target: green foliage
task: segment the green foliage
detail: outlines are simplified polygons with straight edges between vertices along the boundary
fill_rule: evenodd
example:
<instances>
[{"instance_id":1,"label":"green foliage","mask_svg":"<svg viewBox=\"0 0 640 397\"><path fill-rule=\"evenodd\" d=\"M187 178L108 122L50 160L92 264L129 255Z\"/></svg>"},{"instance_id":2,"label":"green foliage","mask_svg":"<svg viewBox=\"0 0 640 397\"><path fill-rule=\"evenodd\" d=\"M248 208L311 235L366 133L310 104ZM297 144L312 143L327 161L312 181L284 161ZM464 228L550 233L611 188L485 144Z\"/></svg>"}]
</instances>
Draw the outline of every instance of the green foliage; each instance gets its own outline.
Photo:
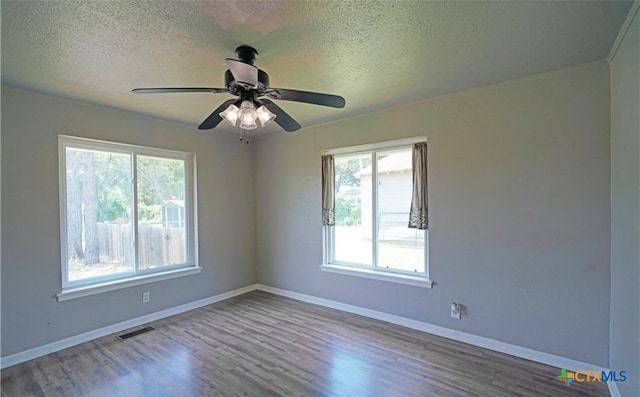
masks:
<instances>
[{"instance_id":1,"label":"green foliage","mask_svg":"<svg viewBox=\"0 0 640 397\"><path fill-rule=\"evenodd\" d=\"M349 220L351 221L351 225L361 225L362 221L361 211L361 207L359 206L351 209L353 210L351 211Z\"/></svg>"},{"instance_id":2,"label":"green foliage","mask_svg":"<svg viewBox=\"0 0 640 397\"><path fill-rule=\"evenodd\" d=\"M348 225L346 226L360 225L362 221L361 216L361 208L356 202L361 181L360 172L371 164L371 156L359 156L356 158L338 158L335 162L335 190L336 194L335 203L335 217L337 225Z\"/></svg>"},{"instance_id":3,"label":"green foliage","mask_svg":"<svg viewBox=\"0 0 640 397\"><path fill-rule=\"evenodd\" d=\"M182 160L162 159L145 156L138 156L138 193L138 200L139 220L146 223L161 222L161 207L167 200L176 199L184 199L184 168ZM123 218L128 219L131 214L131 200L132 196L131 179L131 167L130 156L125 154L93 153L95 161L95 176L97 184L98 222L112 221Z\"/></svg>"},{"instance_id":4,"label":"green foliage","mask_svg":"<svg viewBox=\"0 0 640 397\"><path fill-rule=\"evenodd\" d=\"M131 187L130 183L131 177L131 169L129 155L102 153L94 153L98 206L98 222L113 221L120 218L128 219L131 211Z\"/></svg>"},{"instance_id":5,"label":"green foliage","mask_svg":"<svg viewBox=\"0 0 640 397\"><path fill-rule=\"evenodd\" d=\"M129 198L123 192L121 186L115 186L115 187L107 191L103 206L103 219L106 221L113 221L120 218L124 219L128 219L129 215Z\"/></svg>"},{"instance_id":6,"label":"green foliage","mask_svg":"<svg viewBox=\"0 0 640 397\"><path fill-rule=\"evenodd\" d=\"M180 200L184 199L184 168L182 160L159 159L154 157L138 156L138 192L139 200L146 205L162 205L168 200L175 199Z\"/></svg>"},{"instance_id":7,"label":"green foliage","mask_svg":"<svg viewBox=\"0 0 640 397\"><path fill-rule=\"evenodd\" d=\"M82 195L82 187L85 181L90 178L95 178L97 205L97 222L108 222L120 219L128 219L132 213L131 157L127 154L86 151L74 149L68 149L66 153L67 171L67 185L73 188L77 184L78 188L72 191L73 196L68 199L84 203L86 199ZM185 191L184 166L182 160L164 159L147 156L138 156L138 200L140 221L149 222L161 222L161 206L169 200L183 200ZM92 156L95 165L92 170L92 175L86 175L85 158L86 154Z\"/></svg>"},{"instance_id":8,"label":"green foliage","mask_svg":"<svg viewBox=\"0 0 640 397\"><path fill-rule=\"evenodd\" d=\"M349 186L356 187L360 186L360 177L357 173L371 164L371 157L359 157L361 158L350 159L345 161L339 159L335 161L335 173L336 177L335 184L335 190L340 191L341 186Z\"/></svg>"},{"instance_id":9,"label":"green foliage","mask_svg":"<svg viewBox=\"0 0 640 397\"><path fill-rule=\"evenodd\" d=\"M351 206L348 201L341 197L336 197L335 202L335 220L336 224L340 225L344 225L351 211Z\"/></svg>"},{"instance_id":10,"label":"green foliage","mask_svg":"<svg viewBox=\"0 0 640 397\"><path fill-rule=\"evenodd\" d=\"M348 225L346 226L361 225L361 211L360 207L353 204L347 199L344 197L338 196L335 200L335 221L337 225Z\"/></svg>"},{"instance_id":11,"label":"green foliage","mask_svg":"<svg viewBox=\"0 0 640 397\"><path fill-rule=\"evenodd\" d=\"M154 204L150 205L147 205L143 203L139 203L138 208L139 218L141 223L157 223L161 222L161 218L162 206Z\"/></svg>"}]
</instances>

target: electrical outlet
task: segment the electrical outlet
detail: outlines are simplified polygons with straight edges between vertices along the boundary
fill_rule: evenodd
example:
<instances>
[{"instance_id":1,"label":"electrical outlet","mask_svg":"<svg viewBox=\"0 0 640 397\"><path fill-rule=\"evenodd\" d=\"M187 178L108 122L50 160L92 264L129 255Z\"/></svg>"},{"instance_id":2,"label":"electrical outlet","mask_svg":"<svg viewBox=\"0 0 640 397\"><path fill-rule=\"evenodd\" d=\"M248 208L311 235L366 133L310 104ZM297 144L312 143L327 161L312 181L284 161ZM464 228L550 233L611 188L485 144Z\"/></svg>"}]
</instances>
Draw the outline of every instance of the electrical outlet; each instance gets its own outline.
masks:
<instances>
[{"instance_id":1,"label":"electrical outlet","mask_svg":"<svg viewBox=\"0 0 640 397\"><path fill-rule=\"evenodd\" d=\"M454 303L451 304L451 318L457 319L461 319L461 308L459 304L454 302Z\"/></svg>"},{"instance_id":2,"label":"electrical outlet","mask_svg":"<svg viewBox=\"0 0 640 397\"><path fill-rule=\"evenodd\" d=\"M144 303L148 303L150 300L150 292L143 292L142 297L142 302Z\"/></svg>"}]
</instances>

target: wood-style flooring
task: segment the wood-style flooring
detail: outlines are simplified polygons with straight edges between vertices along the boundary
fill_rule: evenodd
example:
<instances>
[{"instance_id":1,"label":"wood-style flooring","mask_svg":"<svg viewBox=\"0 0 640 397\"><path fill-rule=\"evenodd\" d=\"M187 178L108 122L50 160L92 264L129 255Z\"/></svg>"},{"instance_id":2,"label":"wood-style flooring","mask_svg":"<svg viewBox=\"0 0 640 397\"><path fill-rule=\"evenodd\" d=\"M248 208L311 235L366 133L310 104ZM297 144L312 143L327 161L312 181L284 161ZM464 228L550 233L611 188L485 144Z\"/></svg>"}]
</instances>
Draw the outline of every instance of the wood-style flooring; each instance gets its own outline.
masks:
<instances>
[{"instance_id":1,"label":"wood-style flooring","mask_svg":"<svg viewBox=\"0 0 640 397\"><path fill-rule=\"evenodd\" d=\"M383 322L258 291L148 324L156 329L122 341L111 335L5 369L1 374L2 397L43 396L124 396L128 397L199 396L325 396L373 397L394 396L475 396L490 397L513 396L609 396L605 383L572 383L569 387L558 380L560 369L528 361Z\"/></svg>"}]
</instances>

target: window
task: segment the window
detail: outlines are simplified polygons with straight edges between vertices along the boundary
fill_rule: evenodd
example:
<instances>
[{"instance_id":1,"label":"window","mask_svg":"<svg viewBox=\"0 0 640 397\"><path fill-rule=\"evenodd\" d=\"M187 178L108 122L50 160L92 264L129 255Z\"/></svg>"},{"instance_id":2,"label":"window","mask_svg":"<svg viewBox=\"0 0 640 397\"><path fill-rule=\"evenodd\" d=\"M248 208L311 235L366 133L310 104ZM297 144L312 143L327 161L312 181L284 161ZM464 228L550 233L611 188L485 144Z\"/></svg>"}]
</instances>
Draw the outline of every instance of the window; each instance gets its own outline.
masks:
<instances>
[{"instance_id":1,"label":"window","mask_svg":"<svg viewBox=\"0 0 640 397\"><path fill-rule=\"evenodd\" d=\"M324 226L325 240L325 264L320 268L323 270L388 280L416 285L431 286L428 276L428 231L408 227L413 190L413 176L412 153L413 143L424 141L424 137L380 144L332 150L325 153L333 155L334 186L333 191L335 225Z\"/></svg>"},{"instance_id":2,"label":"window","mask_svg":"<svg viewBox=\"0 0 640 397\"><path fill-rule=\"evenodd\" d=\"M62 290L81 287L109 285L118 282L143 279L154 280L153 276L196 267L194 213L194 154L91 140L60 135L60 168L62 263Z\"/></svg>"}]
</instances>

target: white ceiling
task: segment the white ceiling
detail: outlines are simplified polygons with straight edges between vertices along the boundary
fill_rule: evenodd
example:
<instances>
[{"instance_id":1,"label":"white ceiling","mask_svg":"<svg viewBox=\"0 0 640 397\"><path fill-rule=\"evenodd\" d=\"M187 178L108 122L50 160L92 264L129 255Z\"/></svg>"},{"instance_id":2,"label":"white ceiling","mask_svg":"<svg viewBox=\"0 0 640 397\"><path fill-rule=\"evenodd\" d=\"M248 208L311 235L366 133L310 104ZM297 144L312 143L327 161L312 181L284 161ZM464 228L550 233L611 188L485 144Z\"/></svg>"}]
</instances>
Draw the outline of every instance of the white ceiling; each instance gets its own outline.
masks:
<instances>
[{"instance_id":1,"label":"white ceiling","mask_svg":"<svg viewBox=\"0 0 640 397\"><path fill-rule=\"evenodd\" d=\"M419 0L354 1L336 0L308 1L255 0L175 1L2 1L1 5L2 61L2 83L9 85L131 111L196 126L222 102L232 97L225 94L187 94L133 95L130 90L137 87L198 86L224 87L225 57L235 57L234 49L243 43L257 48L260 55L255 65L269 73L272 87L317 91L342 95L348 103L343 110L283 101L277 103L305 127L399 104L605 58L631 6L631 1L447 1L431 2ZM263 133L278 132L280 127L268 127ZM221 127L221 131L232 131L231 127Z\"/></svg>"}]
</instances>

